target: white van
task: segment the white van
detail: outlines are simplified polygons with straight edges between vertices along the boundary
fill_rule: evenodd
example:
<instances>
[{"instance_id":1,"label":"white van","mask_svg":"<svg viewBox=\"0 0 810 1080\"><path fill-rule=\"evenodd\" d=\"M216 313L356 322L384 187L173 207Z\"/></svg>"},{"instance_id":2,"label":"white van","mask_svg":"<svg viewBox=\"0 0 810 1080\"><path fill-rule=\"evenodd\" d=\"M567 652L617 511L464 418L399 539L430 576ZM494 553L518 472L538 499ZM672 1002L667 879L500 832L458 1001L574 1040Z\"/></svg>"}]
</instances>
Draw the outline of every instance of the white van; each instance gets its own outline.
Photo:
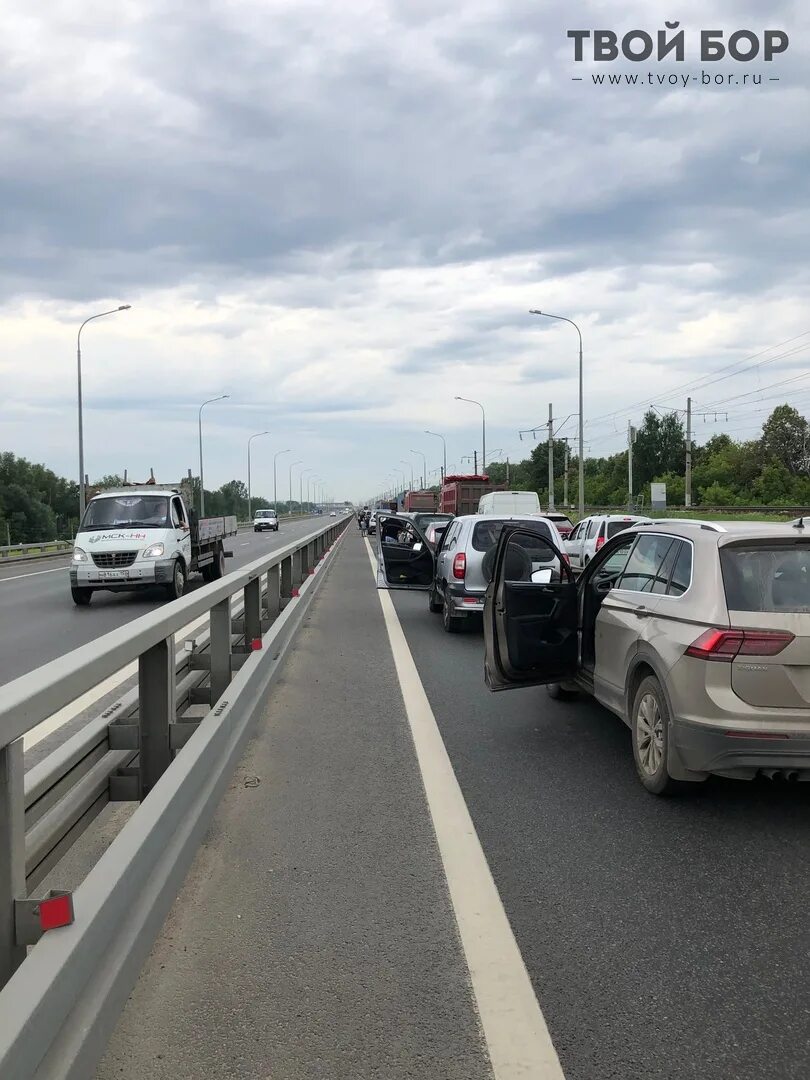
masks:
<instances>
[{"instance_id":1,"label":"white van","mask_svg":"<svg viewBox=\"0 0 810 1080\"><path fill-rule=\"evenodd\" d=\"M524 515L541 514L541 509L538 494L532 491L494 491L480 497L477 514L500 515Z\"/></svg>"}]
</instances>

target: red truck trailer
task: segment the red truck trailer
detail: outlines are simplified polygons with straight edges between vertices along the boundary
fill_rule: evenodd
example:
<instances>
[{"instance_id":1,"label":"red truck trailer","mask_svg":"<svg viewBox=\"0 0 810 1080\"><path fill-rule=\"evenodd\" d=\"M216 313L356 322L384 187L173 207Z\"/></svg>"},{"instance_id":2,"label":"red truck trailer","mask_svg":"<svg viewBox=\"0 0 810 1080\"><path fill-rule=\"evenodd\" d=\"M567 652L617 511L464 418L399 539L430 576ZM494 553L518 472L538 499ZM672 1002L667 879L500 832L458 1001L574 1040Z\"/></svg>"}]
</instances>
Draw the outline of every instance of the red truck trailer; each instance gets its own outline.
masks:
<instances>
[{"instance_id":1,"label":"red truck trailer","mask_svg":"<svg viewBox=\"0 0 810 1080\"><path fill-rule=\"evenodd\" d=\"M404 497L404 504L403 508L405 512L431 512L437 510L439 498L438 493L419 490L421 491L408 491Z\"/></svg>"},{"instance_id":2,"label":"red truck trailer","mask_svg":"<svg viewBox=\"0 0 810 1080\"><path fill-rule=\"evenodd\" d=\"M487 475L447 475L442 486L439 510L444 513L451 513L457 516L477 513L480 497L491 491L498 489L498 485L491 483Z\"/></svg>"}]
</instances>

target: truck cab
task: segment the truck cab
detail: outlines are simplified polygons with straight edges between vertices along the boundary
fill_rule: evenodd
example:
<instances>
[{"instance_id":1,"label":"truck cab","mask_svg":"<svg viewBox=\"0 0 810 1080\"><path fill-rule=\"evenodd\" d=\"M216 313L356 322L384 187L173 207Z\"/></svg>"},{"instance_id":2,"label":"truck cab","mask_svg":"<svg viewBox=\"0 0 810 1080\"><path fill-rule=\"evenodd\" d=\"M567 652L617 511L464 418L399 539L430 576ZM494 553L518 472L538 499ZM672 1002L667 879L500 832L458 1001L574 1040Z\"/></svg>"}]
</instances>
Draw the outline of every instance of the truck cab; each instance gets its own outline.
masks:
<instances>
[{"instance_id":1,"label":"truck cab","mask_svg":"<svg viewBox=\"0 0 810 1080\"><path fill-rule=\"evenodd\" d=\"M236 518L209 518L198 521L189 507L181 489L147 484L131 486L97 493L88 503L77 533L69 572L72 597L77 606L87 606L94 591L131 591L161 585L169 599L176 599L183 595L190 572L200 571L206 581L212 581L224 575L224 538L236 532Z\"/></svg>"}]
</instances>

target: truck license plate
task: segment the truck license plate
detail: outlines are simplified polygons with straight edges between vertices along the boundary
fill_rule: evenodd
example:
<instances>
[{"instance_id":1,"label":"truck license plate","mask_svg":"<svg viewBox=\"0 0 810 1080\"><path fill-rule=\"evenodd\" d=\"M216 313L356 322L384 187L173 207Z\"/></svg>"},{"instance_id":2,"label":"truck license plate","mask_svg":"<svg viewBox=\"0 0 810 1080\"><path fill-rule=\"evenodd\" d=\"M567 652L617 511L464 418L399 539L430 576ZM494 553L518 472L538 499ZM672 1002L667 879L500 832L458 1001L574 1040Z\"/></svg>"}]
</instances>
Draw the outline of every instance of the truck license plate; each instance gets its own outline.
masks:
<instances>
[{"instance_id":1,"label":"truck license plate","mask_svg":"<svg viewBox=\"0 0 810 1080\"><path fill-rule=\"evenodd\" d=\"M127 580L129 575L127 570L99 570L99 578L105 580Z\"/></svg>"}]
</instances>

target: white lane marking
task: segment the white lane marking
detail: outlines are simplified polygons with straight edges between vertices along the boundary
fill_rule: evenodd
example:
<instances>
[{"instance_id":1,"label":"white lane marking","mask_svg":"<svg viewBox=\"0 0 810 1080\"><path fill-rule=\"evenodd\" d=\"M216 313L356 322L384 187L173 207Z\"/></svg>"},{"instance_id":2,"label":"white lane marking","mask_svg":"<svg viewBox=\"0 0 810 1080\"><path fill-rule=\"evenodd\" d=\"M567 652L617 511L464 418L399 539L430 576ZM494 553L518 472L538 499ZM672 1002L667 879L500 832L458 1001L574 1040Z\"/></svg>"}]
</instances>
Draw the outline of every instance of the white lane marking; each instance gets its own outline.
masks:
<instances>
[{"instance_id":1,"label":"white lane marking","mask_svg":"<svg viewBox=\"0 0 810 1080\"><path fill-rule=\"evenodd\" d=\"M378 593L430 811L495 1080L565 1080L561 1065L479 840L390 595L382 589ZM376 584L377 560L367 539L366 545Z\"/></svg>"},{"instance_id":2,"label":"white lane marking","mask_svg":"<svg viewBox=\"0 0 810 1080\"><path fill-rule=\"evenodd\" d=\"M138 662L134 661L100 683L95 687L61 709L24 735L23 740L24 751L32 748L87 709L138 672ZM208 623L207 614L188 624L175 634L175 640L192 633Z\"/></svg>"},{"instance_id":3,"label":"white lane marking","mask_svg":"<svg viewBox=\"0 0 810 1080\"><path fill-rule=\"evenodd\" d=\"M69 569L69 564L64 565L53 569L33 572L32 573L16 575L9 577L0 577L0 583L10 581L18 580L34 576L39 576Z\"/></svg>"}]
</instances>

